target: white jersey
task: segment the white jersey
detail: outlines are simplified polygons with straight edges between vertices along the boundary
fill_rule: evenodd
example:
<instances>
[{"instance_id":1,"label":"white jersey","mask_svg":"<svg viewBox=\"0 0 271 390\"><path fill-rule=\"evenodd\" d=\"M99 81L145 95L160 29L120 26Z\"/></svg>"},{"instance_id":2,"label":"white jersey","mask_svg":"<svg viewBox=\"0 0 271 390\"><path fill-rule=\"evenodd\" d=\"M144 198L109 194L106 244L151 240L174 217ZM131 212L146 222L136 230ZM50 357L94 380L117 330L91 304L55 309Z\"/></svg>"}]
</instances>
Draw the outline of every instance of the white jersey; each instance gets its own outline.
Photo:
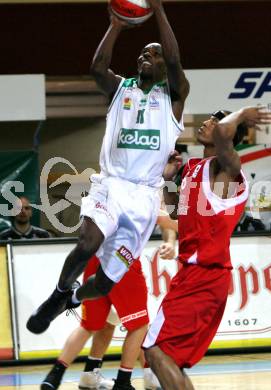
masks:
<instances>
[{"instance_id":1,"label":"white jersey","mask_svg":"<svg viewBox=\"0 0 271 390\"><path fill-rule=\"evenodd\" d=\"M154 187L160 187L163 183L162 174L170 153L174 150L176 140L183 128L182 121L179 125L173 114L169 90L167 83L161 83L154 85L150 91L142 91L137 85L137 79L122 79L122 80L113 98L108 111L106 129L100 156L101 175L117 177L136 183ZM95 177L91 179L95 182Z\"/></svg>"}]
</instances>

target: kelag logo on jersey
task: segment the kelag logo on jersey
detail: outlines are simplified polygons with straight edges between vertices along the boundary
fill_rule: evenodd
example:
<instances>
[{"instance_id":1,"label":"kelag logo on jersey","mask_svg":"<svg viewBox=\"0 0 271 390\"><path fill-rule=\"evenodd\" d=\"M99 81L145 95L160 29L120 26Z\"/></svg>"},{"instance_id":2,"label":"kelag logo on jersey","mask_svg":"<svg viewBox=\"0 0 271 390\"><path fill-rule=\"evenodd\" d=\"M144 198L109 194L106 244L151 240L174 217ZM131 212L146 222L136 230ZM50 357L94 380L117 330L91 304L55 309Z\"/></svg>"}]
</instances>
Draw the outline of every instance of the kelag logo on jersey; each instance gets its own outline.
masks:
<instances>
[{"instance_id":1,"label":"kelag logo on jersey","mask_svg":"<svg viewBox=\"0 0 271 390\"><path fill-rule=\"evenodd\" d=\"M266 93L271 92L271 72L267 72L267 73L259 71L253 72L245 72L241 74L236 84L235 85L235 89L240 91L231 92L228 98L231 99L244 99L250 97L255 98L260 98Z\"/></svg>"},{"instance_id":2,"label":"kelag logo on jersey","mask_svg":"<svg viewBox=\"0 0 271 390\"><path fill-rule=\"evenodd\" d=\"M118 148L141 149L152 150L160 150L160 130L147 130L131 129L127 129L121 128L119 135L117 145Z\"/></svg>"}]
</instances>

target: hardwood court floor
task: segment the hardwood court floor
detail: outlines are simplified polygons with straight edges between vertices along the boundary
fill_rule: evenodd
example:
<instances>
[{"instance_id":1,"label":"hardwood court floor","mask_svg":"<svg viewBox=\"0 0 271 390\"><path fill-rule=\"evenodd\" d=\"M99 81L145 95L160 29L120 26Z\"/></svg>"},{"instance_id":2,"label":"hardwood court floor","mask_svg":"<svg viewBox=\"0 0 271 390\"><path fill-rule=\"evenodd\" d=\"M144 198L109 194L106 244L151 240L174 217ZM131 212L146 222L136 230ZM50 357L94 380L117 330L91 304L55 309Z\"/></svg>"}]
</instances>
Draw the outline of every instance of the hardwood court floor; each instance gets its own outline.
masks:
<instances>
[{"instance_id":1,"label":"hardwood court floor","mask_svg":"<svg viewBox=\"0 0 271 390\"><path fill-rule=\"evenodd\" d=\"M188 371L196 390L271 390L271 353L262 353L260 354L232 355L212 356L207 356L196 366L192 369ZM47 365L39 366L37 365L29 366L11 367L2 367L0 370L0 390L39 390L39 385L46 375L51 366ZM59 390L74 390L78 388L78 378L83 367L83 363L77 363L72 365L66 373L62 384ZM114 362L105 362L103 368L103 375L109 378L115 377L118 367L118 361ZM142 375L142 370L137 366L134 370L132 383L137 390L144 390Z\"/></svg>"}]
</instances>

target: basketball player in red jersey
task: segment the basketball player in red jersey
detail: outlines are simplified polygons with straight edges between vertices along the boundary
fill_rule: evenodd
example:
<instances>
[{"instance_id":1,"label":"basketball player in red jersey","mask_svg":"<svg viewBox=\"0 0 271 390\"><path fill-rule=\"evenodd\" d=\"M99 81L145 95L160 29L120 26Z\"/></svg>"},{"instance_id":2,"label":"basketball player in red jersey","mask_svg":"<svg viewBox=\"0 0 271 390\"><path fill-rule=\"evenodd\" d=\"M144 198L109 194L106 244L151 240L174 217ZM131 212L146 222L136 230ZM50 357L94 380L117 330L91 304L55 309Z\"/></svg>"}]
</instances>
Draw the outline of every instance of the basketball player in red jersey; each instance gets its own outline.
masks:
<instances>
[{"instance_id":1,"label":"basketball player in red jersey","mask_svg":"<svg viewBox=\"0 0 271 390\"><path fill-rule=\"evenodd\" d=\"M204 147L204 159L190 159L184 170L179 194L168 192L166 188L164 192L166 204L176 206L171 216L176 219L178 214L179 234L179 259L183 266L173 279L168 293L162 303L157 315L148 332L143 344L146 360L157 376L164 390L190 390L194 388L183 368L192 366L202 358L215 335L222 318L227 299L232 267L229 250L230 238L234 228L243 212L248 196L248 185L242 172L239 156L233 147L242 140L245 128L261 124L271 123L271 114L258 107L249 107L230 114L225 111L215 112L198 130L197 139ZM164 174L166 180L172 180L177 171L176 158L167 165Z\"/></svg>"}]
</instances>

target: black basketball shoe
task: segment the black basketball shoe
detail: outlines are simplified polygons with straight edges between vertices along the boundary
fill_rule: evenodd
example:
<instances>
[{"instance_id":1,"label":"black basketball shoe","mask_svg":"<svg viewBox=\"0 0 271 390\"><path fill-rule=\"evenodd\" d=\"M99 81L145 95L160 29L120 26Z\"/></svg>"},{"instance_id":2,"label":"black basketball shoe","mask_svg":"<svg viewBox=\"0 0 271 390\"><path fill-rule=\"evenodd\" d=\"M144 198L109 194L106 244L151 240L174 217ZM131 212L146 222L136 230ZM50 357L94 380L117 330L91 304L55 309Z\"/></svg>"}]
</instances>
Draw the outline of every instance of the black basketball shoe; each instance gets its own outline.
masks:
<instances>
[{"instance_id":1,"label":"black basketball shoe","mask_svg":"<svg viewBox=\"0 0 271 390\"><path fill-rule=\"evenodd\" d=\"M125 383L117 383L117 381L115 381L115 383L112 389L113 390L136 390L132 385L130 381Z\"/></svg>"},{"instance_id":2,"label":"black basketball shoe","mask_svg":"<svg viewBox=\"0 0 271 390\"><path fill-rule=\"evenodd\" d=\"M60 363L56 363L50 371L46 377L43 381L40 387L41 390L56 390L60 386L62 378L65 372L66 368Z\"/></svg>"},{"instance_id":3,"label":"black basketball shoe","mask_svg":"<svg viewBox=\"0 0 271 390\"><path fill-rule=\"evenodd\" d=\"M36 334L40 334L46 330L54 319L63 312L68 309L73 309L81 305L79 304L74 304L71 299L74 290L80 287L80 283L77 281L73 283L71 290L63 292L59 292L56 288L53 292L45 302L41 304L37 310L31 315L27 322L26 326L29 331Z\"/></svg>"}]
</instances>

